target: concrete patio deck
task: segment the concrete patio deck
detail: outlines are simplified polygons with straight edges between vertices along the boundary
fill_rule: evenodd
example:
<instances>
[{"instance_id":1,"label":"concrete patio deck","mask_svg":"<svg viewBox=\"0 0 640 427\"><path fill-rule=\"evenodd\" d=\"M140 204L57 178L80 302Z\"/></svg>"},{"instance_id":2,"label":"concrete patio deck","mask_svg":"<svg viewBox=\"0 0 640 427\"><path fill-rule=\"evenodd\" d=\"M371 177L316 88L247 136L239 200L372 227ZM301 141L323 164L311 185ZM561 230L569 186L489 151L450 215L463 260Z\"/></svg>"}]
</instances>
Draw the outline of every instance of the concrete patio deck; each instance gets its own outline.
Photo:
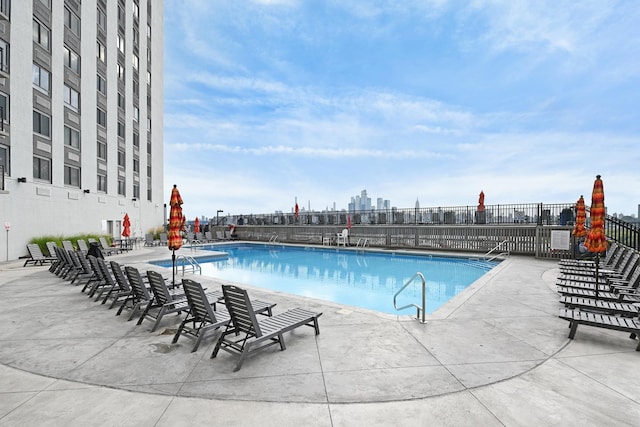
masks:
<instances>
[{"instance_id":1,"label":"concrete patio deck","mask_svg":"<svg viewBox=\"0 0 640 427\"><path fill-rule=\"evenodd\" d=\"M192 341L183 337L172 345L172 333L183 317L169 314L153 334L148 319L140 325L91 300L76 287L48 272L48 267L22 267L22 262L0 263L0 426L200 426L220 425L303 426L552 426L637 426L640 415L640 353L634 351L636 344L624 333L580 326L574 340L568 341L568 324L557 316L559 305L554 283L558 270L555 262L512 256L431 316L425 326L406 316L398 317L247 286L252 297L277 303L275 313L297 306L322 312L318 337L311 328L300 328L286 335L287 351L280 352L276 346L246 360L241 370L234 373L235 359L224 351L215 359L209 359L217 335L203 342L198 352L190 353ZM152 268L146 261L167 258L170 253L164 248L145 248L107 258L145 270ZM219 287L220 282L197 274L193 278L209 288Z\"/></svg>"}]
</instances>

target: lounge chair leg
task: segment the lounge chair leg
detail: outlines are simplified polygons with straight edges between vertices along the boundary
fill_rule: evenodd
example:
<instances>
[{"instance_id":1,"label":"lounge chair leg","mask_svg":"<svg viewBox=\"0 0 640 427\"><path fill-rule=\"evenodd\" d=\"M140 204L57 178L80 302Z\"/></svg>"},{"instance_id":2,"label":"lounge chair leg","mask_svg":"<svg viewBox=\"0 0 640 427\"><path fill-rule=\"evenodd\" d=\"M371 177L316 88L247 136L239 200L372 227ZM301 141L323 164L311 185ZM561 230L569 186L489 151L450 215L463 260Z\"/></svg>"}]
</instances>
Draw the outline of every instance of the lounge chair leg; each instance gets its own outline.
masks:
<instances>
[{"instance_id":1,"label":"lounge chair leg","mask_svg":"<svg viewBox=\"0 0 640 427\"><path fill-rule=\"evenodd\" d=\"M159 325L160 322L163 316L165 311L164 307L162 307L158 313L156 320L150 332L155 332L155 331Z\"/></svg>"},{"instance_id":2,"label":"lounge chair leg","mask_svg":"<svg viewBox=\"0 0 640 427\"><path fill-rule=\"evenodd\" d=\"M236 366L234 369L234 373L240 370L243 363L247 355L250 351L251 344L247 343L246 347L245 347L240 355L240 357Z\"/></svg>"},{"instance_id":3,"label":"lounge chair leg","mask_svg":"<svg viewBox=\"0 0 640 427\"><path fill-rule=\"evenodd\" d=\"M203 334L200 330L200 333L198 333L198 336L194 345L194 346L191 351L192 353L197 351L201 342L203 337Z\"/></svg>"},{"instance_id":4,"label":"lounge chair leg","mask_svg":"<svg viewBox=\"0 0 640 427\"><path fill-rule=\"evenodd\" d=\"M181 323L174 336L172 340L172 344L178 343L177 342L186 323L188 318L185 318Z\"/></svg>"},{"instance_id":5,"label":"lounge chair leg","mask_svg":"<svg viewBox=\"0 0 640 427\"><path fill-rule=\"evenodd\" d=\"M286 347L284 339L283 334L278 334L278 343L279 341L281 351L282 351L286 350Z\"/></svg>"},{"instance_id":6,"label":"lounge chair leg","mask_svg":"<svg viewBox=\"0 0 640 427\"><path fill-rule=\"evenodd\" d=\"M571 321L570 324L571 325L571 329L569 335L569 339L573 339L575 335L578 325L578 323L574 321Z\"/></svg>"}]
</instances>

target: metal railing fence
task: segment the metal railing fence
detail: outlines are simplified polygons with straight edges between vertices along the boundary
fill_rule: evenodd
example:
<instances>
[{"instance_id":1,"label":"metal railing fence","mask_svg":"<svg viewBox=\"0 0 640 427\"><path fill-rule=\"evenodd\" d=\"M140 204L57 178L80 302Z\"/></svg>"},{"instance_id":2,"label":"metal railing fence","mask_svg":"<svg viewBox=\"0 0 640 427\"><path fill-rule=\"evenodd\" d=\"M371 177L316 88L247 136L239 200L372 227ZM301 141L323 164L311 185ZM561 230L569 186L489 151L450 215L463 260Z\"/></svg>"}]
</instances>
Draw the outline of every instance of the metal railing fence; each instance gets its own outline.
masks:
<instances>
[{"instance_id":1,"label":"metal railing fence","mask_svg":"<svg viewBox=\"0 0 640 427\"><path fill-rule=\"evenodd\" d=\"M406 225L410 224L421 225L467 225L474 224L489 225L510 224L565 225L572 224L575 219L574 203L549 204L537 203L520 204L486 205L485 210L478 210L476 206L430 207L422 208L397 208L381 210L376 209L348 211L302 211L297 215L293 213L250 214L230 215L219 218L219 224L256 225L331 225L346 226L349 222L353 225Z\"/></svg>"}]
</instances>

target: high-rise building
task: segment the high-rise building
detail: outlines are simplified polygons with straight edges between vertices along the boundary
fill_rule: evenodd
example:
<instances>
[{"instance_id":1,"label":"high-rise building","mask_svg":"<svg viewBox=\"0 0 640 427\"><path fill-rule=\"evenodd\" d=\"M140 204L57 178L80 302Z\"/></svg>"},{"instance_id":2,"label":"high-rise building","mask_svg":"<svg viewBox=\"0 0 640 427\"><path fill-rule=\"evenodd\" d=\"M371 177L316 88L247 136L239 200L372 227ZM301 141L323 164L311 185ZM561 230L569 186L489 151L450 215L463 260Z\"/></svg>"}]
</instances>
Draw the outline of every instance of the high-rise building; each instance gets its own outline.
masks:
<instances>
[{"instance_id":1,"label":"high-rise building","mask_svg":"<svg viewBox=\"0 0 640 427\"><path fill-rule=\"evenodd\" d=\"M0 258L14 259L26 254L26 243L33 237L97 233L120 236L124 214L130 216L132 236L141 237L150 229L162 225L164 216L163 185L163 1L145 0L0 0L0 222L5 225L8 245L0 244Z\"/></svg>"}]
</instances>

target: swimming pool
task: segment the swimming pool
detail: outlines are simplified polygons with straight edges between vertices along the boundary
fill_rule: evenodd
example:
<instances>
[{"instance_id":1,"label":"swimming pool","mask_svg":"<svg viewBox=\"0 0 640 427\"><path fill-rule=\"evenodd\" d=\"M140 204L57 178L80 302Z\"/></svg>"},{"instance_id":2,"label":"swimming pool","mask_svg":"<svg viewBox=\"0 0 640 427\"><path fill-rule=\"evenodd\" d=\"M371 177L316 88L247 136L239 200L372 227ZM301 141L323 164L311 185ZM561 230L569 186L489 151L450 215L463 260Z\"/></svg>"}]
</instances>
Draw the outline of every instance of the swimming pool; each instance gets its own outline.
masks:
<instances>
[{"instance_id":1,"label":"swimming pool","mask_svg":"<svg viewBox=\"0 0 640 427\"><path fill-rule=\"evenodd\" d=\"M228 258L199 260L203 275L239 283L355 306L392 314L415 314L415 307L398 312L393 305L393 295L418 271L425 276L427 286L426 291L427 313L431 313L462 291L498 263L455 258L372 252L361 252L313 247L300 247L241 243L237 244L203 246L198 249L227 252ZM410 303L421 304L421 282L417 280L400 294L398 301L399 307Z\"/></svg>"}]
</instances>

